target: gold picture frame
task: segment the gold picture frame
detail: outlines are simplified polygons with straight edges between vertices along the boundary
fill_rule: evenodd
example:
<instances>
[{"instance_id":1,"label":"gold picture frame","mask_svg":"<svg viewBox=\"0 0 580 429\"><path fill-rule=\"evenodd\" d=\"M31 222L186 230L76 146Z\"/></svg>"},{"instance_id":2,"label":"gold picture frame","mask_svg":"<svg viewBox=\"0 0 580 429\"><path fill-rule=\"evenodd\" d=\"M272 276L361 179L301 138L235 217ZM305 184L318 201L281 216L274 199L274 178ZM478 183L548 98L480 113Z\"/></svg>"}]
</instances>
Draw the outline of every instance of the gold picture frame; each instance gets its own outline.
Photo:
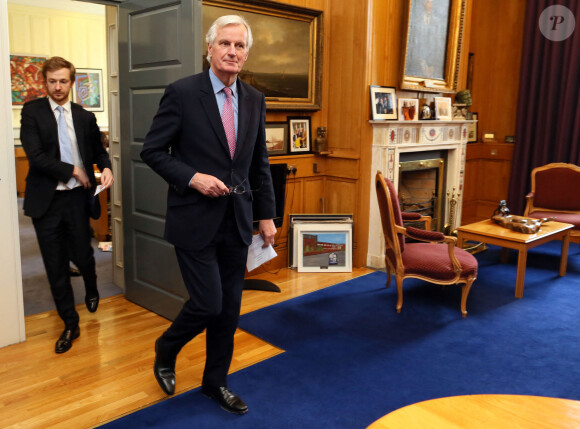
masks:
<instances>
[{"instance_id":1,"label":"gold picture frame","mask_svg":"<svg viewBox=\"0 0 580 429\"><path fill-rule=\"evenodd\" d=\"M241 15L247 20L254 33L254 42L243 70L239 73L239 77L265 94L268 110L320 110L322 101L323 15L322 11L295 6L264 0L246 0L242 2L230 0L203 0L203 31L204 37L212 22L219 16L232 14ZM205 58L207 52L207 44L203 39L204 70L210 67Z\"/></svg>"},{"instance_id":2,"label":"gold picture frame","mask_svg":"<svg viewBox=\"0 0 580 429\"><path fill-rule=\"evenodd\" d=\"M449 93L453 93L457 91L459 70L462 50L466 0L447 0L448 8L442 7L441 3L434 4L434 0L408 0L406 15L406 34L404 39L404 45L402 63L401 89L417 91Z\"/></svg>"}]
</instances>

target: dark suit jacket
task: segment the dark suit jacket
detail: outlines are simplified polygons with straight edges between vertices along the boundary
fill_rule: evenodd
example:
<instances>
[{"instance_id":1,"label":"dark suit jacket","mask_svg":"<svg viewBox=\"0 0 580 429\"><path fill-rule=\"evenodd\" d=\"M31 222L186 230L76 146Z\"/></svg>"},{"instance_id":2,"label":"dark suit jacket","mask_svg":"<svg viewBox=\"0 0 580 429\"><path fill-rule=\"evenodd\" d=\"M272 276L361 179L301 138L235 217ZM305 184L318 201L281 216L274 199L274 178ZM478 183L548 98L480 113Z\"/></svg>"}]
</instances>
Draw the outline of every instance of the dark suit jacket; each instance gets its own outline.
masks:
<instances>
[{"instance_id":1,"label":"dark suit jacket","mask_svg":"<svg viewBox=\"0 0 580 429\"><path fill-rule=\"evenodd\" d=\"M66 182L72 177L74 165L60 161L60 152L57 123L54 114L51 109L48 98L41 98L26 103L23 107L21 115L21 129L20 138L28 159L30 168L26 180L24 207L25 214L34 218L43 216L49 207L56 190L59 181ZM92 186L91 190L95 192L96 182L92 164L96 164L101 171L105 168L112 168L108 155L101 142L100 133L94 114L87 111L77 104L71 103L71 108L76 137L81 157Z\"/></svg>"},{"instance_id":2,"label":"dark suit jacket","mask_svg":"<svg viewBox=\"0 0 580 429\"><path fill-rule=\"evenodd\" d=\"M228 205L228 199L233 198L238 229L245 244L251 244L253 219L272 219L275 215L275 204L264 131L266 108L264 95L238 78L238 134L235 156L231 159L226 137L208 71L199 74L182 79L168 86L161 100L160 105L144 144L141 154L142 159L169 184L165 230L165 238L172 244L187 250L199 250L206 246L215 235ZM187 185L196 172L215 176L228 185L236 186L246 178L252 189L260 189L256 192L219 198L208 198ZM252 207L252 198L254 201L254 214Z\"/></svg>"}]
</instances>

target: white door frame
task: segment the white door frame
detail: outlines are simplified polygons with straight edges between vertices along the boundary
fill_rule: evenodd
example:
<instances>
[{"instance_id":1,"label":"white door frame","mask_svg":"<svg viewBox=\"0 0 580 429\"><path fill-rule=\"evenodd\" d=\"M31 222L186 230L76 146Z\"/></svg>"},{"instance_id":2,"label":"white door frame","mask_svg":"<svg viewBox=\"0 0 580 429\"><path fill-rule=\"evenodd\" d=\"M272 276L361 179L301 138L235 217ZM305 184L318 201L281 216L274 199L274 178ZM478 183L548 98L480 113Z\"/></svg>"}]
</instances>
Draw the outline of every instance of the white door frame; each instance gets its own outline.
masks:
<instances>
[{"instance_id":1,"label":"white door frame","mask_svg":"<svg viewBox=\"0 0 580 429\"><path fill-rule=\"evenodd\" d=\"M12 123L11 89L11 81L9 63L10 54L9 49L8 16L7 0L0 0L0 58L5 58L0 63L0 236L2 241L0 247L0 276L2 280L0 286L0 347L25 341L24 305L23 301L18 212L16 188L16 179L14 155L14 143Z\"/></svg>"}]
</instances>

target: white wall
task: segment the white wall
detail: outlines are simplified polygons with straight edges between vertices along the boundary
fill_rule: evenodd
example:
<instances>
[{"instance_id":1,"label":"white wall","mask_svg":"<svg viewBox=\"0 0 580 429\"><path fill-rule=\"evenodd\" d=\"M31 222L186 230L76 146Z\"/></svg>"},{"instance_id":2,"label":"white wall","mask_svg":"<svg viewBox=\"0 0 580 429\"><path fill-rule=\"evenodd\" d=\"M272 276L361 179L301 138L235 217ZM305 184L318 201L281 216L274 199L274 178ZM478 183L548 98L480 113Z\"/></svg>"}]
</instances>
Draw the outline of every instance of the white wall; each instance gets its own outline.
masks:
<instances>
[{"instance_id":1,"label":"white wall","mask_svg":"<svg viewBox=\"0 0 580 429\"><path fill-rule=\"evenodd\" d=\"M95 113L98 124L102 131L108 131L107 50L105 6L78 2L67 2L79 4L75 8L68 6L64 0L59 2L43 0L19 0L18 4L13 0L9 0L8 5L8 24L10 53L40 56L60 56L70 61L78 68L101 69L103 77L103 100L104 111ZM19 145L20 109L14 108L12 112L12 120L16 141ZM60 10L52 7L60 5L67 8ZM87 9L90 13L80 12L82 8ZM99 9L101 13L93 13L95 8ZM32 3L38 3L35 7Z\"/></svg>"},{"instance_id":2,"label":"white wall","mask_svg":"<svg viewBox=\"0 0 580 429\"><path fill-rule=\"evenodd\" d=\"M0 63L0 235L1 239L0 252L0 347L26 340L25 339L24 312L22 292L22 283L19 236L14 155L12 123L12 108L11 104L8 29L8 14L6 0L0 0L0 58L5 58Z\"/></svg>"}]
</instances>

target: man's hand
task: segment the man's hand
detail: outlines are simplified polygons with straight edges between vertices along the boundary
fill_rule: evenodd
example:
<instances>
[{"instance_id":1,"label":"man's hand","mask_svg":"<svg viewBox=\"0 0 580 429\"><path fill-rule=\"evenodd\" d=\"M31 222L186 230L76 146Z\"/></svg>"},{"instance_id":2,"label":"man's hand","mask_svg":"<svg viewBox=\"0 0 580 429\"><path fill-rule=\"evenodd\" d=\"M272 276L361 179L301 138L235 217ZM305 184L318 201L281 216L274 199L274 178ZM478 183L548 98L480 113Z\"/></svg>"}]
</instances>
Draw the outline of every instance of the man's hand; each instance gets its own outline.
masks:
<instances>
[{"instance_id":1,"label":"man's hand","mask_svg":"<svg viewBox=\"0 0 580 429\"><path fill-rule=\"evenodd\" d=\"M267 247L270 245L274 246L275 236L277 230L272 219L265 220L259 220L259 232L264 242L263 248Z\"/></svg>"},{"instance_id":2,"label":"man's hand","mask_svg":"<svg viewBox=\"0 0 580 429\"><path fill-rule=\"evenodd\" d=\"M86 189L90 188L91 186L88 176L85 170L84 169L77 166L74 166L73 173L73 175L77 181L81 183L82 186Z\"/></svg>"},{"instance_id":3,"label":"man's hand","mask_svg":"<svg viewBox=\"0 0 580 429\"><path fill-rule=\"evenodd\" d=\"M215 198L228 195L229 191L228 187L220 180L213 176L197 172L193 177L189 185L191 188L195 189L199 192L206 196Z\"/></svg>"},{"instance_id":4,"label":"man's hand","mask_svg":"<svg viewBox=\"0 0 580 429\"><path fill-rule=\"evenodd\" d=\"M101 185L105 188L109 188L113 185L114 181L114 179L112 171L108 168L104 168L102 172L101 173Z\"/></svg>"}]
</instances>

